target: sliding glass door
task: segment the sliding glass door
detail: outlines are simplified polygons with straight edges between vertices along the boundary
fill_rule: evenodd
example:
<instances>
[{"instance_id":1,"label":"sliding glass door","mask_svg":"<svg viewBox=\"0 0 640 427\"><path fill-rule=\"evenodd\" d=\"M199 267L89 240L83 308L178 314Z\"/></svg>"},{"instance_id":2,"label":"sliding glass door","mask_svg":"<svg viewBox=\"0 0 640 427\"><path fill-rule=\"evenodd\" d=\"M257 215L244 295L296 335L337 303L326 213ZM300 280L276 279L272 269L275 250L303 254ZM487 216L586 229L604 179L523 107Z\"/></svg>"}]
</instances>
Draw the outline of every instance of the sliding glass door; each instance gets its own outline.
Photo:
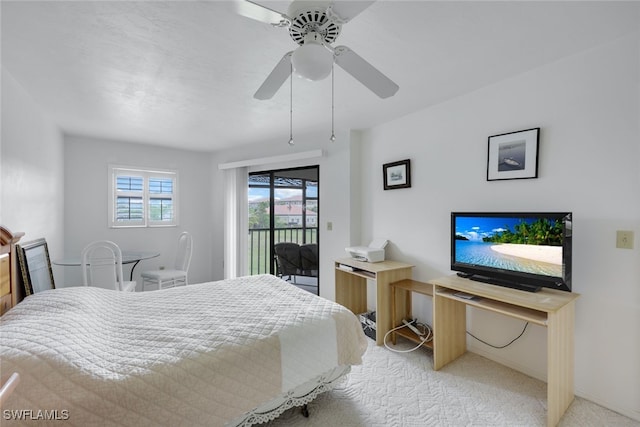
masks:
<instances>
[{"instance_id":1,"label":"sliding glass door","mask_svg":"<svg viewBox=\"0 0 640 427\"><path fill-rule=\"evenodd\" d=\"M248 274L252 275L265 273L277 275L298 286L318 294L318 260L319 248L318 244L319 182L319 166L258 172L250 173L248 179L248 252ZM277 259L276 251L282 251L285 246L287 252L293 258L285 260L281 253ZM290 268L284 267L283 262L291 261Z\"/></svg>"}]
</instances>

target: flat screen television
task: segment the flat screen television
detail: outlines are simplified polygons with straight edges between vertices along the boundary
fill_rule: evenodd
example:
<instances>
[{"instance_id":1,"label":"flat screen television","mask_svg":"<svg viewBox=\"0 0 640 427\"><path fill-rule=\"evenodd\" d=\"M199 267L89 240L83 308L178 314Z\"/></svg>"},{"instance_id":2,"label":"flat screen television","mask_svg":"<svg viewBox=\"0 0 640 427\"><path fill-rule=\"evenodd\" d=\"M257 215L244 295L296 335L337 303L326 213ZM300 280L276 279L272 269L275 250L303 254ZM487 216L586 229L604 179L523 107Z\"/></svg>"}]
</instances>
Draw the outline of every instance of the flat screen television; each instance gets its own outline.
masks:
<instances>
[{"instance_id":1,"label":"flat screen television","mask_svg":"<svg viewBox=\"0 0 640 427\"><path fill-rule=\"evenodd\" d=\"M544 287L571 292L572 242L572 213L568 212L521 213L513 212L451 212L451 269L458 272L460 276L487 283L535 292Z\"/></svg>"}]
</instances>

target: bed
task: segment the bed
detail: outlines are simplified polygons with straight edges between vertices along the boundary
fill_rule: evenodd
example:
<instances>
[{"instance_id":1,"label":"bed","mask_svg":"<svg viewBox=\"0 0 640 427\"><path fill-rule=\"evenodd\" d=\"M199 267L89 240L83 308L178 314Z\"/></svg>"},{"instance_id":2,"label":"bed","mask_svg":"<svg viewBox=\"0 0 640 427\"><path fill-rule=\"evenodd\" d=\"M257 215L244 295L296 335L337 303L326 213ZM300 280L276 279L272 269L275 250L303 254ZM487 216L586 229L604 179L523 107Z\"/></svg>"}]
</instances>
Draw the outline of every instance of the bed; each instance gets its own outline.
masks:
<instances>
[{"instance_id":1,"label":"bed","mask_svg":"<svg viewBox=\"0 0 640 427\"><path fill-rule=\"evenodd\" d=\"M289 408L304 405L331 387L355 364L361 363L367 340L355 315L340 305L297 288L271 275L258 275L144 293L130 293L84 287L64 288L41 292L28 297L2 317L0 323L0 380L4 383L14 371L19 373L21 381L3 406L3 425L11 425L8 409L37 424L47 417L66 420L65 425L89 426L116 425L132 426L165 425L247 426L273 419Z\"/></svg>"}]
</instances>

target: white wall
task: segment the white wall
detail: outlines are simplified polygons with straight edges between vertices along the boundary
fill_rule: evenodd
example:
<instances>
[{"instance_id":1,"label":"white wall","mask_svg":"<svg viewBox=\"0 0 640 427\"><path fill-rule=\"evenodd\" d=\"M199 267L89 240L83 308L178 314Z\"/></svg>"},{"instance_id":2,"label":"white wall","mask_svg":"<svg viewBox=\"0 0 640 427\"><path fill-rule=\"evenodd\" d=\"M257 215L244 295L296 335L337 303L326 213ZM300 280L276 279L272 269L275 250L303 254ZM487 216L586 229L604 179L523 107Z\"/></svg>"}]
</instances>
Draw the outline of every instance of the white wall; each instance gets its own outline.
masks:
<instances>
[{"instance_id":1,"label":"white wall","mask_svg":"<svg viewBox=\"0 0 640 427\"><path fill-rule=\"evenodd\" d=\"M51 257L62 253L64 241L63 228L63 172L64 168L62 135L58 128L29 95L6 70L2 69L1 84L2 88L0 156L1 175L0 182L0 223L14 232L26 232L21 243L41 238L46 238Z\"/></svg>"},{"instance_id":2,"label":"white wall","mask_svg":"<svg viewBox=\"0 0 640 427\"><path fill-rule=\"evenodd\" d=\"M357 193L351 186L350 165L352 161L351 147L358 144L358 132L336 131L337 140L333 143L329 142L326 134L296 135L296 144L292 147L287 144L287 138L280 141L266 141L262 143L219 152L214 155L212 166L214 170L212 194L219 198L223 193L223 173L218 169L218 165L243 160L261 159L276 156L319 149L323 149L323 158L309 159L290 162L252 166L249 171L271 170L313 165L319 165L319 219L320 277L319 288L320 295L331 300L335 299L334 270L333 259L345 256L344 247L351 245L352 231L351 214L353 193ZM216 226L214 233L214 259L222 260L223 248L223 230L224 206L218 203L214 209L214 222ZM332 222L332 231L327 230L327 222ZM357 176L353 181L357 184Z\"/></svg>"},{"instance_id":3,"label":"white wall","mask_svg":"<svg viewBox=\"0 0 640 427\"><path fill-rule=\"evenodd\" d=\"M573 274L573 291L581 294L576 307L575 393L636 419L640 420L640 246L640 101L639 80L640 38L637 34L568 58L369 130L363 134L362 187L363 237L384 236L391 240L388 258L415 263L414 278L424 280L451 273L449 266L450 211L572 211L574 215ZM538 179L486 182L487 136L533 127L541 127ZM524 337L505 350L493 350L468 337L469 349L544 380L546 371L546 333L542 327L530 327ZM521 331L524 323L469 308L468 329L489 342L504 344ZM412 188L382 191L381 164L406 158L412 161ZM615 249L615 230L635 231L635 250ZM416 297L414 316L430 322L429 302Z\"/></svg>"},{"instance_id":4,"label":"white wall","mask_svg":"<svg viewBox=\"0 0 640 427\"><path fill-rule=\"evenodd\" d=\"M74 136L65 136L64 152L66 165L64 182L65 216L65 241L64 252L67 257L79 256L84 246L93 240L106 239L114 241L123 249L133 250L160 251L160 257L143 261L136 267L134 277L140 290L142 282L139 273L144 270L155 269L161 266L171 268L175 261L177 239L182 230L193 233L193 253L189 273L189 283L209 281L217 274L212 264L211 255L213 226L211 222L211 194L209 190L211 181L210 154L206 153L157 147L146 145ZM108 212L108 164L178 170L179 223L178 227L124 228L109 228L107 224ZM76 267L64 267L67 286L82 284L80 269Z\"/></svg>"}]
</instances>

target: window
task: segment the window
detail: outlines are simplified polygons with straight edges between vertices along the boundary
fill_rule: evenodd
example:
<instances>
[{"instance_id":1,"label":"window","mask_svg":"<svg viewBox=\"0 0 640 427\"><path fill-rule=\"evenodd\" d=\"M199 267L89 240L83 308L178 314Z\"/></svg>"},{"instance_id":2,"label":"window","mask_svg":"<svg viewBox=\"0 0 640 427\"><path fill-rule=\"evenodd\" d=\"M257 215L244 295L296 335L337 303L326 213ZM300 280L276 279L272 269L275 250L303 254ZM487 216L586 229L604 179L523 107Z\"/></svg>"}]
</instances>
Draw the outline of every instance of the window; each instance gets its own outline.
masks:
<instances>
[{"instance_id":1,"label":"window","mask_svg":"<svg viewBox=\"0 0 640 427\"><path fill-rule=\"evenodd\" d=\"M177 171L162 171L133 168L109 166L109 227L138 227L171 226L177 225Z\"/></svg>"}]
</instances>

